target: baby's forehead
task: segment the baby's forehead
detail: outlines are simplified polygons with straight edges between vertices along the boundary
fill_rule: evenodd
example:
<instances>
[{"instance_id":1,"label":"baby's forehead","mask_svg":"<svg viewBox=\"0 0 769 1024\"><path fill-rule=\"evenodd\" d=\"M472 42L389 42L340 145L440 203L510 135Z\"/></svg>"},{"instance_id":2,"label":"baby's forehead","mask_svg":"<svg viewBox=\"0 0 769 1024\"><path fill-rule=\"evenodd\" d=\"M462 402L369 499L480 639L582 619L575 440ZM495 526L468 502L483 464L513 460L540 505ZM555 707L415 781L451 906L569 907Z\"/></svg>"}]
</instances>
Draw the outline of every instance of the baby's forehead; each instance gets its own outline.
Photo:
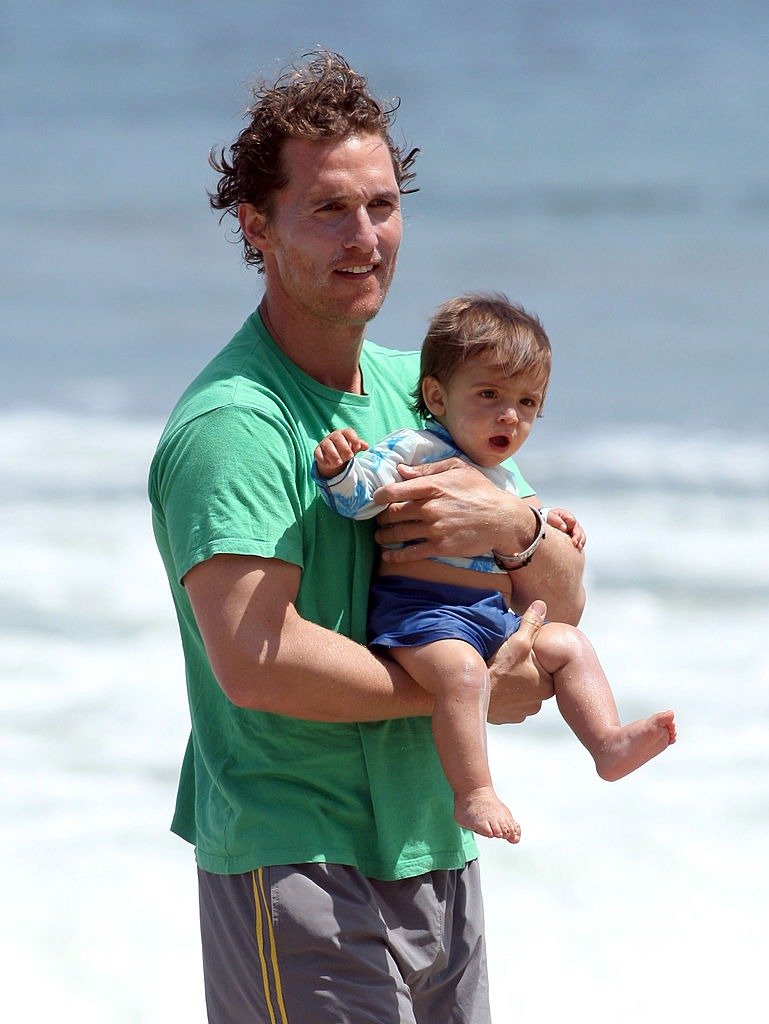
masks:
<instances>
[{"instance_id":1,"label":"baby's forehead","mask_svg":"<svg viewBox=\"0 0 769 1024\"><path fill-rule=\"evenodd\" d=\"M463 375L467 378L476 378L496 383L514 383L518 385L528 386L535 390L543 388L547 383L547 374L541 369L522 369L508 364L492 356L480 356L468 359L462 365Z\"/></svg>"}]
</instances>

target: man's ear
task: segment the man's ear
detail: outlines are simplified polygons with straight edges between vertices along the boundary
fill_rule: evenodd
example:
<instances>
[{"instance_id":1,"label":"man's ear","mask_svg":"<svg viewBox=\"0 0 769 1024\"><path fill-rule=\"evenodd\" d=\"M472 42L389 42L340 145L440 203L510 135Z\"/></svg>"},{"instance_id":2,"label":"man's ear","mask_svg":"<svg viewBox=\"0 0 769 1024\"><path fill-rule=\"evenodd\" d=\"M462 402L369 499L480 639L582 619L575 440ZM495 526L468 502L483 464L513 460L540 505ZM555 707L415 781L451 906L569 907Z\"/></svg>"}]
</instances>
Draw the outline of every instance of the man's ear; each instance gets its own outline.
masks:
<instances>
[{"instance_id":1,"label":"man's ear","mask_svg":"<svg viewBox=\"0 0 769 1024\"><path fill-rule=\"evenodd\" d=\"M443 386L437 378L431 376L427 376L422 380L421 392L425 404L433 416L442 416L445 412L445 395Z\"/></svg>"},{"instance_id":2,"label":"man's ear","mask_svg":"<svg viewBox=\"0 0 769 1024\"><path fill-rule=\"evenodd\" d=\"M250 203L239 203L238 208L238 219L244 238L253 248L263 251L268 247L267 232L268 220L266 214Z\"/></svg>"}]
</instances>

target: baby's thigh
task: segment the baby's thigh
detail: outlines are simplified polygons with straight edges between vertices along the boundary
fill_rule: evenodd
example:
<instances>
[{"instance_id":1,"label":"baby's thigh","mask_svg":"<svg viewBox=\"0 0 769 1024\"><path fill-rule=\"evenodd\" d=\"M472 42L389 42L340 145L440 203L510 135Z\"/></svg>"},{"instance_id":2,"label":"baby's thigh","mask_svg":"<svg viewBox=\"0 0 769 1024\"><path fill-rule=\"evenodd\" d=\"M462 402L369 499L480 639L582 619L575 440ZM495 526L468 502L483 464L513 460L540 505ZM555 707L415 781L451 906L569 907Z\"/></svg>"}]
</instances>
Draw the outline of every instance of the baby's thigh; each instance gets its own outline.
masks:
<instances>
[{"instance_id":1,"label":"baby's thigh","mask_svg":"<svg viewBox=\"0 0 769 1024\"><path fill-rule=\"evenodd\" d=\"M470 690L482 692L488 689L488 676L486 663L472 645L463 640L453 639L441 639L425 645L391 648L388 653L401 665L416 682L430 693L437 695L459 691L466 695Z\"/></svg>"}]
</instances>

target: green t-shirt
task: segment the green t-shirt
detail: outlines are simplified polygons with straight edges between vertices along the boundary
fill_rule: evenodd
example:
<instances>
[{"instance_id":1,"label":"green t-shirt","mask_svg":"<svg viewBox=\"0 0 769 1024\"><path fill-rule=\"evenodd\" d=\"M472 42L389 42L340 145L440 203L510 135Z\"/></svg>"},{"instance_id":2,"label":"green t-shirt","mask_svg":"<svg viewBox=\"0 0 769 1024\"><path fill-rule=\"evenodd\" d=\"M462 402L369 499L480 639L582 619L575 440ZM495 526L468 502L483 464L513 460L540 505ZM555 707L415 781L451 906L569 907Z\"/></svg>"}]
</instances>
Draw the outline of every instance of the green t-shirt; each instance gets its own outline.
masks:
<instances>
[{"instance_id":1,"label":"green t-shirt","mask_svg":"<svg viewBox=\"0 0 769 1024\"><path fill-rule=\"evenodd\" d=\"M237 873L265 865L321 861L354 865L369 877L395 880L435 869L460 867L477 854L474 838L452 820L453 799L436 754L428 717L365 723L319 723L240 708L231 703L216 682L181 579L196 564L220 553L277 557L303 569L295 607L303 617L364 644L369 581L375 556L374 523L345 520L327 508L310 475L313 447L332 429L350 425L373 442L398 427L420 425L410 405L410 392L418 373L418 354L390 350L365 342L360 361L365 395L341 393L320 385L283 356L254 313L230 342L187 389L170 417L152 464L149 488L156 540L169 577L183 644L192 730L181 773L173 830L195 845L199 866L215 873Z\"/></svg>"}]
</instances>

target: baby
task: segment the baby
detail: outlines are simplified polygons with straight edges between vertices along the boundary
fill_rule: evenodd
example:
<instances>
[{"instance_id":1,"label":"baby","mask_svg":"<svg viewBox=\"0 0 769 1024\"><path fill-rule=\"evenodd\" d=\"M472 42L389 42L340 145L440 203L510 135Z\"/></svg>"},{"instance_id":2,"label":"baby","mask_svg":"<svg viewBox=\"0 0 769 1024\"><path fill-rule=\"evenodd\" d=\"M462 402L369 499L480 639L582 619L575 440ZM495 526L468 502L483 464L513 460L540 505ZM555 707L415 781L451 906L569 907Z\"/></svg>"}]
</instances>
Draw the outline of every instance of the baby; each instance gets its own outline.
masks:
<instances>
[{"instance_id":1,"label":"baby","mask_svg":"<svg viewBox=\"0 0 769 1024\"><path fill-rule=\"evenodd\" d=\"M500 488L516 494L526 487L516 468L501 465L523 446L543 405L551 368L551 346L539 320L499 295L467 295L443 303L432 320L422 350L416 408L426 420L426 430L396 430L372 448L350 428L332 431L315 448L313 474L329 506L348 518L363 519L375 516L385 507L372 501L376 489L399 478L397 467L459 457L477 468ZM481 835L519 842L520 827L494 790L488 764L485 727L489 698L487 662L521 622L510 606L514 601L514 571L528 564L550 528L568 533L575 547L582 549L586 536L574 516L566 509L541 509L535 495L525 492L531 510L534 541L523 553L507 556L494 552L470 558L432 558L395 566L382 561L371 589L367 636L372 649L387 650L421 686L435 696L432 724L437 751L454 796L455 821ZM672 710L622 726L608 680L589 641L581 631L564 623L546 622L538 632L533 649L538 664L553 678L557 704L568 725L592 755L599 775L609 781L623 777L663 751L677 737Z\"/></svg>"}]
</instances>

